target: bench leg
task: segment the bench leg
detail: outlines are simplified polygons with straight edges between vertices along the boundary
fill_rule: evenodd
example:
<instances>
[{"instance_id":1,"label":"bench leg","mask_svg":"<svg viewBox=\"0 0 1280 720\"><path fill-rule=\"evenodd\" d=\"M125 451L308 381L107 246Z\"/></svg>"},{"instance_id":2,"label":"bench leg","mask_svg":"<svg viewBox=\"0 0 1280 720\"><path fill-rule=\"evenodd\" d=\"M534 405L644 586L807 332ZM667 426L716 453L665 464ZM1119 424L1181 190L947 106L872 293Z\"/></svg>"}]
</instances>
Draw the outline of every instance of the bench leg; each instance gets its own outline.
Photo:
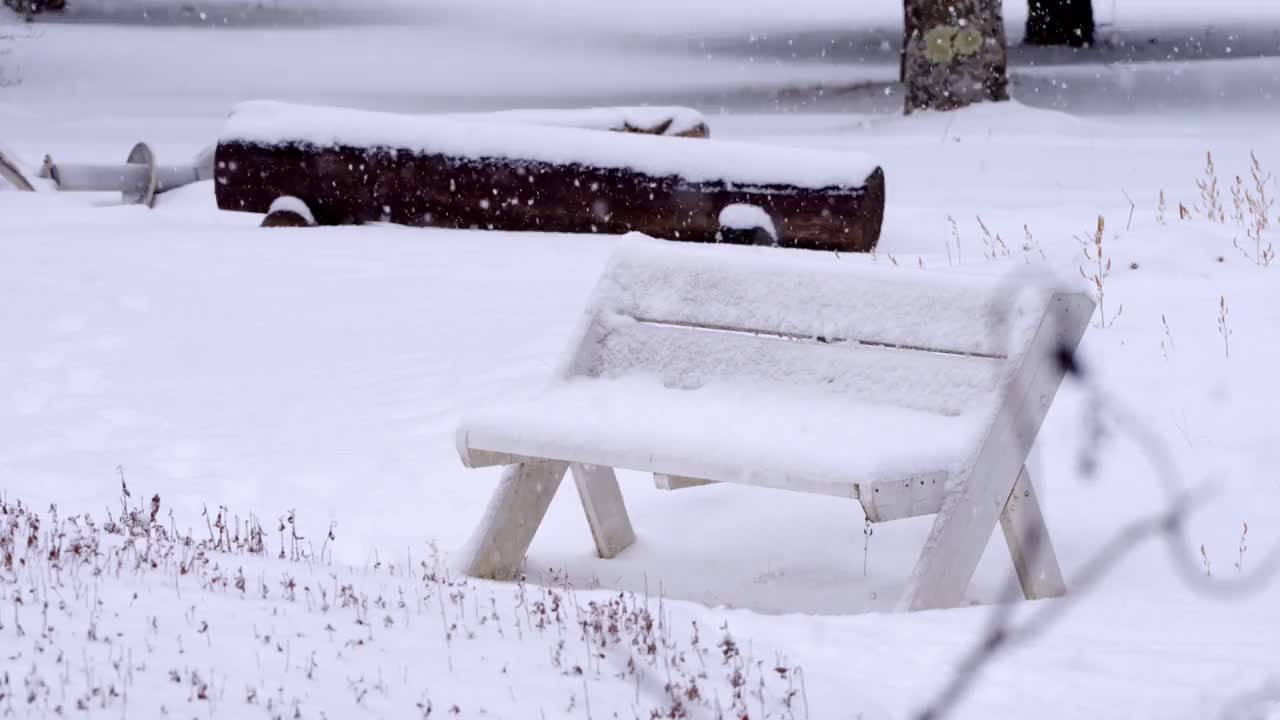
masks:
<instances>
[{"instance_id":1,"label":"bench leg","mask_svg":"<svg viewBox=\"0 0 1280 720\"><path fill-rule=\"evenodd\" d=\"M1008 500L1000 516L1000 523L1025 597L1030 600L1061 596L1067 591L1028 471L1024 465L1021 471Z\"/></svg>"},{"instance_id":2,"label":"bench leg","mask_svg":"<svg viewBox=\"0 0 1280 720\"><path fill-rule=\"evenodd\" d=\"M1002 481L986 472L974 471L962 490L946 495L936 516L923 550L915 566L909 587L898 609L912 611L958 607L965 602L965 593L979 561L992 535L1013 488L1015 477L1008 477Z\"/></svg>"},{"instance_id":3,"label":"bench leg","mask_svg":"<svg viewBox=\"0 0 1280 720\"><path fill-rule=\"evenodd\" d=\"M600 557L607 559L615 556L634 542L635 536L614 471L611 467L572 463L570 467Z\"/></svg>"},{"instance_id":4,"label":"bench leg","mask_svg":"<svg viewBox=\"0 0 1280 720\"><path fill-rule=\"evenodd\" d=\"M515 577L538 528L567 470L567 462L531 459L516 465L507 466L486 511L483 523L477 530L467 547L470 557L466 559L465 574L475 577L505 580Z\"/></svg>"}]
</instances>

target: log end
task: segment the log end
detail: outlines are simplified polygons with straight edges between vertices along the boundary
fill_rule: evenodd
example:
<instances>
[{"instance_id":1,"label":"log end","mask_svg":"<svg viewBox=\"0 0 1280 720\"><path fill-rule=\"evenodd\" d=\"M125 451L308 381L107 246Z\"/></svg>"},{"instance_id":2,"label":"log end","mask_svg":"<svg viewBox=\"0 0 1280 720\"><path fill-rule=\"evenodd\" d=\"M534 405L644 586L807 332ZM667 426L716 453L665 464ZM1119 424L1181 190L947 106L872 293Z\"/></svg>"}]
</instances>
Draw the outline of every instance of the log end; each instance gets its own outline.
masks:
<instances>
[{"instance_id":1,"label":"log end","mask_svg":"<svg viewBox=\"0 0 1280 720\"><path fill-rule=\"evenodd\" d=\"M864 204L859 215L859 228L857 242L857 247L853 248L854 251L869 252L873 251L878 243L882 231L886 202L886 187L885 174L882 168L877 166L867 178L865 186Z\"/></svg>"}]
</instances>

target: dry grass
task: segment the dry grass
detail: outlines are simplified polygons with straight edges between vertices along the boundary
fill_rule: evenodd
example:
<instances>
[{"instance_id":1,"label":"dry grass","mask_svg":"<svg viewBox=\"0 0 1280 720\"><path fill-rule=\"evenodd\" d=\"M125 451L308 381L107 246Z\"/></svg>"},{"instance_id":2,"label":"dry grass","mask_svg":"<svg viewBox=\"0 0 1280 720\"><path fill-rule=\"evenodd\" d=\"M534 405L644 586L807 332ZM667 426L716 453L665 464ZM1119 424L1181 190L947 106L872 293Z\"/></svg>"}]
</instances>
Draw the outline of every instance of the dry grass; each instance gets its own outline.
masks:
<instances>
[{"instance_id":1,"label":"dry grass","mask_svg":"<svg viewBox=\"0 0 1280 720\"><path fill-rule=\"evenodd\" d=\"M662 598L593 592L583 598L566 582L553 587L489 583L453 577L437 552L425 560L347 568L329 565L327 548L313 553L294 511L283 513L274 538L252 517L240 522L224 506L204 513L208 538L177 531L159 496L137 501L122 480L119 512L65 516L53 505L44 514L19 501L0 500L0 596L9 607L0 608L0 637L30 671L24 679L0 673L0 713L52 716L106 712L116 715L285 718L334 717L358 710L398 717L449 717L487 714L473 696L465 709L449 698L452 673L493 672L492 687L505 688L507 673L544 674L548 679L523 707L534 708L561 692L556 716L611 717L621 709L639 718L808 718L803 670L783 657L755 658L723 623L712 634L696 620L677 622ZM421 669L398 678L382 673L388 654L405 645L416 658L424 649L445 655L443 669L416 678ZM225 663L257 656L258 670L238 674Z\"/></svg>"},{"instance_id":2,"label":"dry grass","mask_svg":"<svg viewBox=\"0 0 1280 720\"><path fill-rule=\"evenodd\" d=\"M1119 306L1114 315L1108 315L1105 290L1106 281L1110 274L1112 263L1110 258L1106 256L1104 246L1105 218L1099 214L1095 230L1087 235L1083 243L1083 253L1088 269L1083 264L1079 269L1081 276L1091 285L1094 299L1098 306L1099 318L1096 327L1103 329L1110 327L1123 314L1123 305Z\"/></svg>"},{"instance_id":3,"label":"dry grass","mask_svg":"<svg viewBox=\"0 0 1280 720\"><path fill-rule=\"evenodd\" d=\"M979 215L976 219L981 231L984 245L984 257L991 260L1009 256L1012 253L998 232L993 234Z\"/></svg>"},{"instance_id":4,"label":"dry grass","mask_svg":"<svg viewBox=\"0 0 1280 720\"><path fill-rule=\"evenodd\" d=\"M1212 152L1206 152L1206 165L1203 177L1196 181L1201 196L1199 210L1212 222L1225 222L1225 212L1223 208L1216 168Z\"/></svg>"},{"instance_id":5,"label":"dry grass","mask_svg":"<svg viewBox=\"0 0 1280 720\"><path fill-rule=\"evenodd\" d=\"M1229 322L1229 309L1224 296L1220 296L1218 320L1218 331L1223 339L1224 347L1224 356L1229 359L1230 357L1230 339L1232 332Z\"/></svg>"},{"instance_id":6,"label":"dry grass","mask_svg":"<svg viewBox=\"0 0 1280 720\"><path fill-rule=\"evenodd\" d=\"M1218 178L1217 168L1212 152L1206 153L1206 164L1202 177L1195 181L1200 195L1196 208L1207 220L1225 225L1232 225L1243 231L1246 239L1243 245L1237 237L1232 243L1242 255L1261 267L1270 266L1277 256L1273 244L1265 236L1278 220L1273 218L1275 206L1274 192L1276 180L1272 173L1266 171L1256 153L1251 151L1248 178L1238 175L1234 176L1229 187L1231 198L1231 210L1229 214L1224 206ZM1165 195L1161 189L1156 214L1157 222L1164 225ZM1179 202L1179 219L1190 219L1192 213Z\"/></svg>"}]
</instances>

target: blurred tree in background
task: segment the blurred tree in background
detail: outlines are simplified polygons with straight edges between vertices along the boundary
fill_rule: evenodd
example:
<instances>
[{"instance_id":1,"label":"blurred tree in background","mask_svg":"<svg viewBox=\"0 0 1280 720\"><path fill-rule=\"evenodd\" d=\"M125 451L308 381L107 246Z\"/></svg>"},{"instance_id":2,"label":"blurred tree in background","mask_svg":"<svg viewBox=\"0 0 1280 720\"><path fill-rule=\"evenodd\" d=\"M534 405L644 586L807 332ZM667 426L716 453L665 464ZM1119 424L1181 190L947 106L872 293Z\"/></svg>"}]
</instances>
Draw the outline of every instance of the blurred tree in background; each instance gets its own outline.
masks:
<instances>
[{"instance_id":1,"label":"blurred tree in background","mask_svg":"<svg viewBox=\"0 0 1280 720\"><path fill-rule=\"evenodd\" d=\"M38 14L47 10L54 11L65 9L66 0L3 0L5 5L21 15L29 17Z\"/></svg>"},{"instance_id":2,"label":"blurred tree in background","mask_svg":"<svg viewBox=\"0 0 1280 720\"><path fill-rule=\"evenodd\" d=\"M1060 45L1076 47L1091 46L1094 42L1095 27L1092 4L1092 0L1029 0L1029 12L1026 26L1025 43L1033 45Z\"/></svg>"}]
</instances>

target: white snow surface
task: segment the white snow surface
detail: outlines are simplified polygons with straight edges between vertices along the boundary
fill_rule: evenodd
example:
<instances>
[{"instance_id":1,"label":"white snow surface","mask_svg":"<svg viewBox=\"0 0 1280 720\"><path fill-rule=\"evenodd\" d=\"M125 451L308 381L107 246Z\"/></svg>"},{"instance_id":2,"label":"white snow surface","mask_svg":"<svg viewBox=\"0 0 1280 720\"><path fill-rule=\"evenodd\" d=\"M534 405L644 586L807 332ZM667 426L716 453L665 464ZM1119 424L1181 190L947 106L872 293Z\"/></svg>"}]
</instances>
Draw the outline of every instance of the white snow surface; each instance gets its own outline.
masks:
<instances>
[{"instance_id":1,"label":"white snow surface","mask_svg":"<svg viewBox=\"0 0 1280 720\"><path fill-rule=\"evenodd\" d=\"M709 142L627 133L606 133L570 128L478 122L260 101L240 104L229 117L220 139L264 144L305 143L321 146L384 147L473 158L498 158L634 170L654 176L676 175L690 181L725 181L731 184L788 185L807 188L861 187L877 165L869 156L854 152L827 152L726 141Z\"/></svg>"},{"instance_id":2,"label":"white snow surface","mask_svg":"<svg viewBox=\"0 0 1280 720\"><path fill-rule=\"evenodd\" d=\"M205 541L219 512L263 523L268 557L177 549L153 568L132 562L147 544L112 555L102 572L55 570L39 542L0 583L0 661L5 713L115 717L422 717L635 717L670 708L664 685L696 667L703 696L730 708L734 665L717 645L729 631L743 653L754 718L909 719L939 689L973 645L1009 576L1009 556L995 532L966 597L984 606L914 614L891 614L928 531L928 518L876 525L867 536L855 501L725 484L661 494L645 474L618 473L639 542L611 561L597 559L571 483L558 494L530 551L526 586L451 579L447 563L482 517L499 469L465 470L457 459L454 428L479 407L530 400L554 373L617 239L387 227L257 230L257 216L215 211L211 181L160 195L155 210L119 206L118 194L0 193L0 497L41 511L43 535L75 513L119 517L120 471L137 501L161 495L160 522ZM1273 582L1241 600L1193 592L1171 562L1188 561L1215 588L1251 574L1280 536L1280 443L1276 442L1277 277L1232 215L1230 188L1255 151L1269 173L1280 163L1280 65L1274 56L1113 64L1082 53L1013 68L1019 103L907 118L868 111L857 93L819 92L897 77L894 52L848 46L843 31L901 20L897 0L631 4L575 0L406 3L415 21L394 24L361 5L362 25L324 24L336 0L314 0L318 22L240 25L223 2L184 3L196 19L149 22L136 11L186 13L168 0L79 0L68 23L37 24L41 37L11 45L22 83L0 89L0 140L25 157L114 162L142 138L163 157L190 157L214 138L234 103L257 97L418 113L626 103L689 104L708 114L715 137L828 151L872 149L889 174L888 209L879 253L841 260L937 277L1010 272L1093 273L1079 241L1106 215L1106 297L1079 355L1090 386L1066 383L1045 422L1029 465L1074 602L1025 603L1018 614L1064 607L1057 626L1000 654L955 708L952 718L1280 718L1280 591ZM1280 5L1256 0L1123 0L1094 4L1108 34L1177 24L1188 39L1225 41L1254 30L1255 50L1268 52ZM1153 437L1183 483L1199 491L1183 548L1135 542L1096 587L1081 591L1080 573L1121 527L1165 504L1164 480L1128 432L1135 421ZM627 675L632 636L598 657L576 625L619 595L661 620L670 654L636 657L646 676ZM634 32L695 32L735 34L734 50L637 46ZM1212 150L1228 222L1206 221L1199 187ZM1094 388L1133 411L1133 421L1095 420ZM778 27L814 32L823 61L771 33ZM312 562L289 560L289 510ZM782 88L815 88L813 103L772 94ZM1014 38L1026 3L1005 4ZM234 2L251 13L300 4ZM919 432L926 453L950 441ZM690 715L716 717L709 700ZM789 681L803 691L785 708Z\"/></svg>"}]
</instances>

